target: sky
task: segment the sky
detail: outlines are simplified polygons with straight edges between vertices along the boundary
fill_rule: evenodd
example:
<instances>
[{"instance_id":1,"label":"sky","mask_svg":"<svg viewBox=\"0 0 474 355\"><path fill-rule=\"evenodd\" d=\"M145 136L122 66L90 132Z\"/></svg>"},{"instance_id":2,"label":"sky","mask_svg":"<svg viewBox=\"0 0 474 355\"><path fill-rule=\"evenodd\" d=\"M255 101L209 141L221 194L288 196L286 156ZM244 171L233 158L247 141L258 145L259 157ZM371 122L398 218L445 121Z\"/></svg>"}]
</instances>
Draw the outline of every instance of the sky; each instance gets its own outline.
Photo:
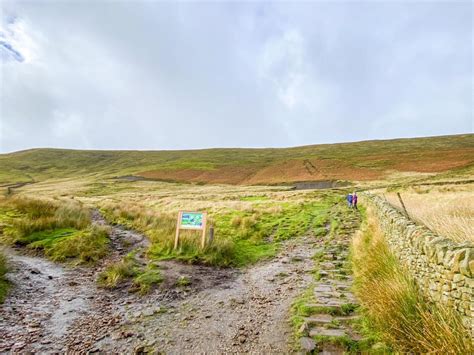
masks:
<instances>
[{"instance_id":1,"label":"sky","mask_svg":"<svg viewBox=\"0 0 474 355\"><path fill-rule=\"evenodd\" d=\"M230 2L76 1L0 1L0 153L42 147L85 149L189 149L215 147L279 147L388 138L473 133L473 5L471 1L382 1Z\"/></svg>"}]
</instances>

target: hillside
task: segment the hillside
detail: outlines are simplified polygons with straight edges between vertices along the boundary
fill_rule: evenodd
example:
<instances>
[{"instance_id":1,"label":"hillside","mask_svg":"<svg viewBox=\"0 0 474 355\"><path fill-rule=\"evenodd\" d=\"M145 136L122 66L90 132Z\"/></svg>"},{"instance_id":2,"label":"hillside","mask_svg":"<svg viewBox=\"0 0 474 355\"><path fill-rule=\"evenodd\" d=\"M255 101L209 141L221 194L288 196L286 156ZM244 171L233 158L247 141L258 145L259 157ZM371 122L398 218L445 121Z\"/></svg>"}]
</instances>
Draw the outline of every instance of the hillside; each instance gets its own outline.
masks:
<instances>
[{"instance_id":1,"label":"hillside","mask_svg":"<svg viewBox=\"0 0 474 355\"><path fill-rule=\"evenodd\" d=\"M215 149L171 151L106 151L50 149L34 149L0 155L0 184L46 180L44 179L90 175L106 177L133 175L160 180L179 181L203 183L254 184L272 184L301 181L342 180L353 180L357 181L382 179L394 172L440 173L454 170L461 171L472 168L474 161L474 134L406 139L367 141L351 143L316 145L289 148L251 149L235 149L231 148Z\"/></svg>"}]
</instances>

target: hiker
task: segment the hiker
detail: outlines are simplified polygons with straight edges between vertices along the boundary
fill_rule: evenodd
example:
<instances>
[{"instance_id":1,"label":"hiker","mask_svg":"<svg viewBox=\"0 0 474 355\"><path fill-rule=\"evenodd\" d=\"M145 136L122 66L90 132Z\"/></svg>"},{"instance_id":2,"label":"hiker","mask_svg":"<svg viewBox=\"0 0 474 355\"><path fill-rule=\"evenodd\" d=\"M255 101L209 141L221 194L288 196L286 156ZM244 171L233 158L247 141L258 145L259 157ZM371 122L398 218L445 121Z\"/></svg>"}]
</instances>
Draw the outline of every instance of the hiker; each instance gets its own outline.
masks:
<instances>
[{"instance_id":1,"label":"hiker","mask_svg":"<svg viewBox=\"0 0 474 355\"><path fill-rule=\"evenodd\" d=\"M352 206L353 199L353 195L349 193L346 198L347 199L348 207L351 208Z\"/></svg>"},{"instance_id":2,"label":"hiker","mask_svg":"<svg viewBox=\"0 0 474 355\"><path fill-rule=\"evenodd\" d=\"M357 192L354 192L352 198L352 202L353 208L358 209L357 207L358 197L356 193Z\"/></svg>"}]
</instances>

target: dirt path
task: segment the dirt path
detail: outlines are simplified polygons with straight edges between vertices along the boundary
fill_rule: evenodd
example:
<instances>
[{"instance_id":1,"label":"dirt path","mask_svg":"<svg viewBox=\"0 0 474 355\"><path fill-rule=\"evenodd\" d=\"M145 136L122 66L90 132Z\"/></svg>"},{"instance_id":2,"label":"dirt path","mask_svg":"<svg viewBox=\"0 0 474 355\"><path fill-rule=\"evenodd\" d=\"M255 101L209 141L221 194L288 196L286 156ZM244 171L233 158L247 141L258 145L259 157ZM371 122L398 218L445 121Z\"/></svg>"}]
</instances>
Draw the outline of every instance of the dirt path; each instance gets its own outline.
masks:
<instances>
[{"instance_id":1,"label":"dirt path","mask_svg":"<svg viewBox=\"0 0 474 355\"><path fill-rule=\"evenodd\" d=\"M14 286L5 302L0 308L0 352L38 351L43 352L63 351L75 345L70 330L73 326L86 317L91 316L99 319L111 326L119 322L119 316L109 313L112 303L106 291L97 288L95 280L98 273L109 263L120 258L132 249L142 250L149 242L140 234L119 227L113 226L110 234L111 244L111 252L107 258L93 268L81 267L69 267L57 264L40 257L24 255L20 249L4 248L3 253L8 257L11 271L8 275ZM98 212L94 211L92 218L95 224L107 224ZM85 337L80 343L87 345L88 341Z\"/></svg>"},{"instance_id":2,"label":"dirt path","mask_svg":"<svg viewBox=\"0 0 474 355\"><path fill-rule=\"evenodd\" d=\"M227 280L196 292L191 290L191 295L177 300L164 301L160 303L151 302L136 309L136 304L129 305L126 324L118 334L107 337L97 344L95 348L109 352L126 352L134 349L138 351L157 350L168 354L203 353L241 353L245 352L260 353L288 353L288 341L290 337L289 310L292 301L311 281L311 277L307 272L312 268L313 238L307 237L293 240L286 244L283 252L271 261L264 262L240 272L221 271Z\"/></svg>"},{"instance_id":3,"label":"dirt path","mask_svg":"<svg viewBox=\"0 0 474 355\"><path fill-rule=\"evenodd\" d=\"M57 352L91 352L100 351L120 353L148 350L177 354L202 352L251 353L278 353L287 352L290 329L288 322L291 302L312 281L309 272L312 268L315 238L310 237L298 238L285 243L280 254L275 258L244 270L218 269L202 266L185 265L170 261L159 263L166 281L160 288L145 297L130 293L125 289L111 291L97 288L95 281L97 273L109 262L118 259L134 248L144 249L148 242L142 235L114 226L111 233L112 252L108 258L95 268L67 268L41 258L21 255L17 250L6 250L14 269L8 276L16 285L4 305L0 307L0 352L12 351ZM187 277L191 283L187 286L176 286L176 281L181 277ZM105 224L101 216L96 212L93 217L94 223Z\"/></svg>"},{"instance_id":4,"label":"dirt path","mask_svg":"<svg viewBox=\"0 0 474 355\"><path fill-rule=\"evenodd\" d=\"M80 269L69 270L41 258L20 255L17 251L5 248L4 253L8 256L13 271L8 275L15 286L5 302L0 308L0 351L19 351L26 348L30 350L39 350L43 349L56 350L53 343L65 335L66 328L83 312L87 312L90 308L90 300L93 296L90 271Z\"/></svg>"}]
</instances>

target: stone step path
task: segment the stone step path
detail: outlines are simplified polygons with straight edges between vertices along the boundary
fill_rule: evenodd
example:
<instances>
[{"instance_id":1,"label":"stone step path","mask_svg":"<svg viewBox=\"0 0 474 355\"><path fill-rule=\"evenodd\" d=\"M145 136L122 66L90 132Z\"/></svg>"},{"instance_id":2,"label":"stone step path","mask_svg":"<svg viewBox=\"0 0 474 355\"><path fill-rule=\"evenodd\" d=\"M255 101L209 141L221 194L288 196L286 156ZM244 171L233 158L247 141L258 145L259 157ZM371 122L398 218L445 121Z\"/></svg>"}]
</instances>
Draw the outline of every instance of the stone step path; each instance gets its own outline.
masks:
<instances>
[{"instance_id":1,"label":"stone step path","mask_svg":"<svg viewBox=\"0 0 474 355\"><path fill-rule=\"evenodd\" d=\"M306 353L321 354L342 354L353 349L361 338L354 326L359 317L356 312L358 304L356 299L351 290L353 280L348 259L352 236L358 228L360 223L360 214L354 211L341 209L337 212L336 217L340 222L335 231L325 238L315 260L316 268L316 279L313 289L313 302L305 305L311 312L310 316L306 317L299 333L301 337L299 341L301 350Z\"/></svg>"}]
</instances>

